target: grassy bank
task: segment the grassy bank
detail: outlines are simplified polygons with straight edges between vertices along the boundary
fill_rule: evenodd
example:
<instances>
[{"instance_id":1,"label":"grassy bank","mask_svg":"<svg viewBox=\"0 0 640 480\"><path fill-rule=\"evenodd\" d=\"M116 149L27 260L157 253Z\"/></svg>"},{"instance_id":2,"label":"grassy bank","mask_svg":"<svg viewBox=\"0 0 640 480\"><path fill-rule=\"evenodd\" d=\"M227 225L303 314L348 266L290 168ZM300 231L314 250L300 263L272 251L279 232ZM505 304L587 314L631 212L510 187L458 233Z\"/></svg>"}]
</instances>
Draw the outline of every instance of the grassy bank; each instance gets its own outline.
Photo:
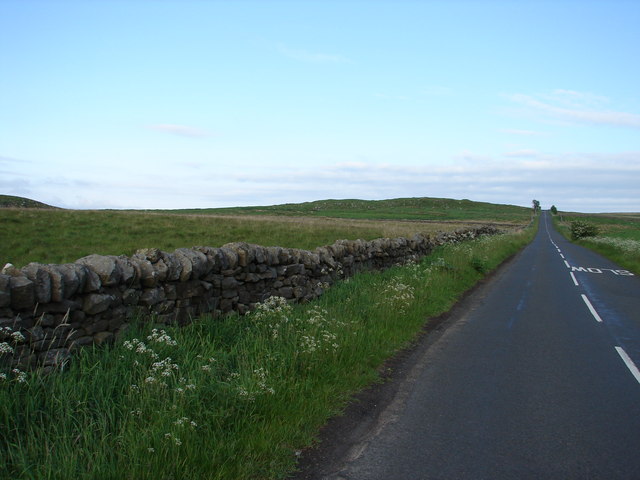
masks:
<instances>
[{"instance_id":1,"label":"grassy bank","mask_svg":"<svg viewBox=\"0 0 640 480\"><path fill-rule=\"evenodd\" d=\"M109 348L83 350L64 372L44 376L38 373L6 372L0 381L0 477L20 479L265 479L282 478L295 467L296 452L312 444L320 426L344 407L351 395L377 379L379 366L390 356L414 340L427 319L448 310L457 299L487 273L531 240L534 229L440 248L419 263L398 267L379 273L364 273L336 285L314 303L291 307L273 298L247 317L204 318L183 329L152 330L153 326L142 326Z\"/></svg>"},{"instance_id":2,"label":"grassy bank","mask_svg":"<svg viewBox=\"0 0 640 480\"><path fill-rule=\"evenodd\" d=\"M595 236L575 240L575 243L591 249L610 259L624 268L640 276L640 214L584 214L562 213L561 219L557 217L553 218L558 228L567 238L571 239L570 226L573 221L587 222L597 227L599 233Z\"/></svg>"}]
</instances>

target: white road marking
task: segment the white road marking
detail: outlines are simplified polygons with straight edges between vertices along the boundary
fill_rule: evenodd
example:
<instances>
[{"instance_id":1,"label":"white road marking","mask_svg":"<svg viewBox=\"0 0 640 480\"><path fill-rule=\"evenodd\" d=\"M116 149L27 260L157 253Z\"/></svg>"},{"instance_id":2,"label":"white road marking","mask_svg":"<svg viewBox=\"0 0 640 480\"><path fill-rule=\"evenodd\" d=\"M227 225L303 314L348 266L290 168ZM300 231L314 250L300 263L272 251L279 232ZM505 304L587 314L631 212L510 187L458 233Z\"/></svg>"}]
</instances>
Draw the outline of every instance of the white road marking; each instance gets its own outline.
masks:
<instances>
[{"instance_id":1,"label":"white road marking","mask_svg":"<svg viewBox=\"0 0 640 480\"><path fill-rule=\"evenodd\" d=\"M571 277L575 285L575 286L579 286L578 282L573 272L570 272Z\"/></svg>"},{"instance_id":2,"label":"white road marking","mask_svg":"<svg viewBox=\"0 0 640 480\"><path fill-rule=\"evenodd\" d=\"M640 383L640 371L632 360L627 354L621 347L616 346L615 348L618 353L630 371L638 382Z\"/></svg>"},{"instance_id":3,"label":"white road marking","mask_svg":"<svg viewBox=\"0 0 640 480\"><path fill-rule=\"evenodd\" d=\"M581 295L585 303L589 309L591 313L598 322L603 322L603 321L595 309L592 305L589 300L585 294Z\"/></svg>"},{"instance_id":4,"label":"white road marking","mask_svg":"<svg viewBox=\"0 0 640 480\"><path fill-rule=\"evenodd\" d=\"M560 254L561 258L565 259L565 257L562 253Z\"/></svg>"},{"instance_id":5,"label":"white road marking","mask_svg":"<svg viewBox=\"0 0 640 480\"><path fill-rule=\"evenodd\" d=\"M564 261L564 262L567 268L571 268L570 264L565 260Z\"/></svg>"},{"instance_id":6,"label":"white road marking","mask_svg":"<svg viewBox=\"0 0 640 480\"><path fill-rule=\"evenodd\" d=\"M588 267L579 267L573 266L571 271L577 271L596 274L602 274L605 272L609 272L617 276L633 276L635 275L627 270L613 269L602 268Z\"/></svg>"}]
</instances>

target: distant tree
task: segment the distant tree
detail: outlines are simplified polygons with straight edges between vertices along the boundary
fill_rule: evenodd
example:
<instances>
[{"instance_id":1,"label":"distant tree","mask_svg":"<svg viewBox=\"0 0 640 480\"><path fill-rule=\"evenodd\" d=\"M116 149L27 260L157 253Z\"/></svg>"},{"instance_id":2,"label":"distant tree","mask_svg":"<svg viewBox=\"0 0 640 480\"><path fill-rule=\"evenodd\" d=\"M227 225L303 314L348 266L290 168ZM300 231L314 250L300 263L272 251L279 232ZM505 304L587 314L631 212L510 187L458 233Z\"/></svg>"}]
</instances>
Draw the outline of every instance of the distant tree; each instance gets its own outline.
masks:
<instances>
[{"instance_id":1,"label":"distant tree","mask_svg":"<svg viewBox=\"0 0 640 480\"><path fill-rule=\"evenodd\" d=\"M554 206L556 205L552 205L550 209L553 215L557 215L558 213L558 211L556 207Z\"/></svg>"},{"instance_id":2,"label":"distant tree","mask_svg":"<svg viewBox=\"0 0 640 480\"><path fill-rule=\"evenodd\" d=\"M539 201L534 199L533 201L532 199L532 204L534 212L538 212L540 209L540 203Z\"/></svg>"}]
</instances>

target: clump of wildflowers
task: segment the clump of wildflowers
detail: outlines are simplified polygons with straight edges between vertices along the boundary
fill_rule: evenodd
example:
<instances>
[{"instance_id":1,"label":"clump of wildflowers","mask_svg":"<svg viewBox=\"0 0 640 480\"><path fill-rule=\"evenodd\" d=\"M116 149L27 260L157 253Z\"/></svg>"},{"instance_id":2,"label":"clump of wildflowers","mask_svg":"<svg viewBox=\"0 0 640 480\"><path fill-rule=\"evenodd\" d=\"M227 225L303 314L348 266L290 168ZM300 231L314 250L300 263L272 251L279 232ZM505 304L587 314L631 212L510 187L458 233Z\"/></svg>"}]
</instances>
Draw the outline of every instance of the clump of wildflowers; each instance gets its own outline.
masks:
<instances>
[{"instance_id":1,"label":"clump of wildflowers","mask_svg":"<svg viewBox=\"0 0 640 480\"><path fill-rule=\"evenodd\" d=\"M153 359L158 359L158 354L148 347L143 342L138 339L133 339L130 341L126 341L123 343L123 347L128 350L133 351L140 354L149 356Z\"/></svg>"},{"instance_id":2,"label":"clump of wildflowers","mask_svg":"<svg viewBox=\"0 0 640 480\"><path fill-rule=\"evenodd\" d=\"M0 354L12 354L14 351L13 347L8 343L6 342L0 342Z\"/></svg>"},{"instance_id":3,"label":"clump of wildflowers","mask_svg":"<svg viewBox=\"0 0 640 480\"><path fill-rule=\"evenodd\" d=\"M192 428L196 428L197 427L197 423L187 417L182 417L173 422L174 425L179 426L184 426Z\"/></svg>"},{"instance_id":4,"label":"clump of wildflowers","mask_svg":"<svg viewBox=\"0 0 640 480\"><path fill-rule=\"evenodd\" d=\"M318 306L316 306L308 310L308 316L298 321L301 332L298 348L300 353L305 354L312 354L316 352L331 352L336 351L339 347L337 340L337 335L333 330L345 325L344 323L334 318L330 318L328 311Z\"/></svg>"},{"instance_id":5,"label":"clump of wildflowers","mask_svg":"<svg viewBox=\"0 0 640 480\"><path fill-rule=\"evenodd\" d=\"M0 327L0 340L4 340L0 344L0 355L5 354L14 354L14 345L24 342L26 340L23 334L19 331L15 331L10 327Z\"/></svg>"},{"instance_id":6,"label":"clump of wildflowers","mask_svg":"<svg viewBox=\"0 0 640 480\"><path fill-rule=\"evenodd\" d=\"M257 304L254 313L253 312L254 319L258 320L265 317L275 315L285 316L291 314L292 308L284 297L273 296L262 302Z\"/></svg>"},{"instance_id":7,"label":"clump of wildflowers","mask_svg":"<svg viewBox=\"0 0 640 480\"><path fill-rule=\"evenodd\" d=\"M384 288L381 293L381 297L377 304L379 306L384 306L392 309L399 313L404 313L414 298L414 288L401 282L398 278L393 278Z\"/></svg>"},{"instance_id":8,"label":"clump of wildflowers","mask_svg":"<svg viewBox=\"0 0 640 480\"><path fill-rule=\"evenodd\" d=\"M177 346L177 341L173 339L167 334L165 330L153 329L151 335L147 336L147 340L153 343L160 344L164 344L170 346Z\"/></svg>"},{"instance_id":9,"label":"clump of wildflowers","mask_svg":"<svg viewBox=\"0 0 640 480\"><path fill-rule=\"evenodd\" d=\"M237 372L232 372L228 377L227 382L236 384L235 388L239 397L252 402L260 395L271 395L275 394L275 389L268 385L268 378L269 372L262 367L254 369L249 375L244 376Z\"/></svg>"},{"instance_id":10,"label":"clump of wildflowers","mask_svg":"<svg viewBox=\"0 0 640 480\"><path fill-rule=\"evenodd\" d=\"M293 310L284 297L272 296L265 301L256 305L255 309L252 313L252 317L255 322L268 328L272 339L277 339L280 335L281 328L289 322L289 317Z\"/></svg>"},{"instance_id":11,"label":"clump of wildflowers","mask_svg":"<svg viewBox=\"0 0 640 480\"><path fill-rule=\"evenodd\" d=\"M636 255L640 254L640 241L629 239L624 239L612 237L594 237L589 239L589 242L611 246L617 249L621 250L630 255Z\"/></svg>"},{"instance_id":12,"label":"clump of wildflowers","mask_svg":"<svg viewBox=\"0 0 640 480\"><path fill-rule=\"evenodd\" d=\"M10 371L13 376L13 380L17 383L27 383L27 373L18 369L17 367ZM10 375L5 373L0 373L0 383L4 383L11 380Z\"/></svg>"},{"instance_id":13,"label":"clump of wildflowers","mask_svg":"<svg viewBox=\"0 0 640 480\"><path fill-rule=\"evenodd\" d=\"M15 331L9 326L0 328L0 339L4 340L9 339L16 343L21 343L25 341L25 337L20 331Z\"/></svg>"}]
</instances>

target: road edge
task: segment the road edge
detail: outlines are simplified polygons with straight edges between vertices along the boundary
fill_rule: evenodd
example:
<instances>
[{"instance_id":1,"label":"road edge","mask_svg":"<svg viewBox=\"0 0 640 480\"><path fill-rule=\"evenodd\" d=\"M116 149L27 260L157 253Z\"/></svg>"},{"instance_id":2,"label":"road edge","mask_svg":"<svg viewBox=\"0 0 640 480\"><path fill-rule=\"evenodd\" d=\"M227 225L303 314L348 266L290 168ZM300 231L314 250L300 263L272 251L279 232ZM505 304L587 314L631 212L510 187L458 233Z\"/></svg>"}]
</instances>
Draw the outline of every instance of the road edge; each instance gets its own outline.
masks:
<instances>
[{"instance_id":1,"label":"road edge","mask_svg":"<svg viewBox=\"0 0 640 480\"><path fill-rule=\"evenodd\" d=\"M450 310L427 320L419 333L412 343L384 362L380 369L380 380L354 395L342 413L331 418L320 431L316 444L300 452L296 471L286 478L290 480L322 480L336 475L347 461L354 458L366 447L367 439L376 433L388 420L390 416L389 411L402 395L404 386L412 380L413 374L430 347L453 325L463 318L465 313L477 302L482 299L484 293L499 276L503 274L531 243L507 258L492 271L463 293Z\"/></svg>"}]
</instances>

